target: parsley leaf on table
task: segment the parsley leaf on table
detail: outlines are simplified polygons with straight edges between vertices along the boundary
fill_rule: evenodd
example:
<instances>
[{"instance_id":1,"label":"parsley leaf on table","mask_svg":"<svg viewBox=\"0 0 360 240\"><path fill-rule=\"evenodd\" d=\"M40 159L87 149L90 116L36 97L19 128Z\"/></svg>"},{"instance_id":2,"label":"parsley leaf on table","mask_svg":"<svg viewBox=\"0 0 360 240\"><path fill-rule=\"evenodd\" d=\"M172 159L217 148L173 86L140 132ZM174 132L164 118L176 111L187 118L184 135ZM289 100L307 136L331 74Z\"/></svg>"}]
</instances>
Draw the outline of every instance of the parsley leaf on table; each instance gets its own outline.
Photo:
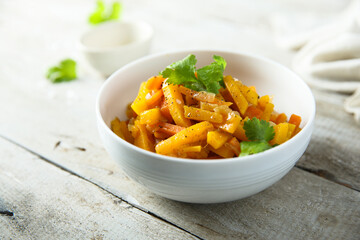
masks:
<instances>
[{"instance_id":1,"label":"parsley leaf on table","mask_svg":"<svg viewBox=\"0 0 360 240\"><path fill-rule=\"evenodd\" d=\"M192 53L183 59L173 63L160 73L164 78L167 78L167 82L171 84L180 84L186 87L196 91L205 91L213 93L218 93L218 91L223 85L223 73L225 69L226 65L226 61L222 57L214 55L213 58L215 61L209 65L203 67L199 69L196 69L196 58ZM196 78L195 72L198 74Z\"/></svg>"},{"instance_id":2,"label":"parsley leaf on table","mask_svg":"<svg viewBox=\"0 0 360 240\"><path fill-rule=\"evenodd\" d=\"M49 68L49 69L46 76L51 82L56 83L68 81L71 81L77 78L76 69L76 63L74 60L70 59L66 59L62 61L61 61L59 65L60 66L56 66Z\"/></svg>"},{"instance_id":3,"label":"parsley leaf on table","mask_svg":"<svg viewBox=\"0 0 360 240\"><path fill-rule=\"evenodd\" d=\"M268 143L273 139L275 134L274 129L270 124L270 123L264 120L260 120L256 118L252 118L252 119L245 122L244 125L245 134L250 141L243 141L240 143L241 149L240 157L262 152L269 149L274 147Z\"/></svg>"},{"instance_id":4,"label":"parsley leaf on table","mask_svg":"<svg viewBox=\"0 0 360 240\"><path fill-rule=\"evenodd\" d=\"M97 24L107 21L111 20L115 20L119 19L121 10L122 8L121 4L118 2L114 2L112 5L111 11L107 11L105 4L103 0L98 0L97 2L97 6L95 10L89 17L89 23L94 24L94 25Z\"/></svg>"}]
</instances>

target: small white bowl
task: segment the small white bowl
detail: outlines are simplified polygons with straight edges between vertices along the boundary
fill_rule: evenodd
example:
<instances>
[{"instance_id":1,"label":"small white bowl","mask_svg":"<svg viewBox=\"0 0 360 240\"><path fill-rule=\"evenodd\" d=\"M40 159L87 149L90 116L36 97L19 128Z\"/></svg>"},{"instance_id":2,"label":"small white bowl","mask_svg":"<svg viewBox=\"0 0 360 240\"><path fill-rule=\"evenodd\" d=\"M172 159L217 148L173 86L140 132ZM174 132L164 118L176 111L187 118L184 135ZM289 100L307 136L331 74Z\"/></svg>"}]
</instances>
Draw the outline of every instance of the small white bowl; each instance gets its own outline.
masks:
<instances>
[{"instance_id":1,"label":"small white bowl","mask_svg":"<svg viewBox=\"0 0 360 240\"><path fill-rule=\"evenodd\" d=\"M194 203L217 203L235 200L250 196L265 189L283 177L291 169L307 148L313 130L315 111L315 102L311 91L301 78L291 71L274 61L250 54L220 51L200 50L195 51L184 51L159 54L143 58L125 66L113 74L103 85L98 95L96 106L97 119L99 132L105 147L112 157L132 179L146 187L151 191L169 199ZM112 132L109 127L110 123L116 116L123 120L126 119L125 109L128 103L135 99L140 83L157 74L168 65L185 57L191 53L195 54L198 60L197 67L211 63L213 54L222 56L228 63L224 74L233 76L243 81L247 85L255 85L260 95L269 94L274 96L274 104L277 111L284 112L289 116L294 113L302 117L302 131L285 143L264 152L244 157L238 158L215 160L206 160L184 159L159 155L139 148L121 139Z\"/></svg>"},{"instance_id":2,"label":"small white bowl","mask_svg":"<svg viewBox=\"0 0 360 240\"><path fill-rule=\"evenodd\" d=\"M148 23L141 21L127 21L122 22L116 21L111 21L96 26L83 34L80 40L80 48L85 58L89 63L93 67L105 76L108 76L124 65L148 54L153 36L153 29Z\"/></svg>"}]
</instances>

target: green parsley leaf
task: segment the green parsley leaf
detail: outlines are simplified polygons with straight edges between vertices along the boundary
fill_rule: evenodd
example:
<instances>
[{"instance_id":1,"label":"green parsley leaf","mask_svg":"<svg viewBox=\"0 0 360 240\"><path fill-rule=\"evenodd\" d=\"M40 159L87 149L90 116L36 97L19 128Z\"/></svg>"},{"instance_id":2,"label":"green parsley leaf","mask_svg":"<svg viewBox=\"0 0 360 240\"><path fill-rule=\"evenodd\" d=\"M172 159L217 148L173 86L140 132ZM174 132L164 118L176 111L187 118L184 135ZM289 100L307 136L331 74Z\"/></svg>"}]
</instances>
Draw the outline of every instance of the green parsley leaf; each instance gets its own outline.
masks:
<instances>
[{"instance_id":1,"label":"green parsley leaf","mask_svg":"<svg viewBox=\"0 0 360 240\"><path fill-rule=\"evenodd\" d=\"M103 0L98 0L97 3L96 9L95 10L89 17L89 23L94 24L94 25L97 24L107 21L111 20L115 20L119 19L122 8L122 5L118 2L114 2L111 7L111 12L108 8L107 10Z\"/></svg>"},{"instance_id":2,"label":"green parsley leaf","mask_svg":"<svg viewBox=\"0 0 360 240\"><path fill-rule=\"evenodd\" d=\"M248 139L252 141L261 141L263 140L267 142L273 139L275 134L274 129L270 124L270 123L264 120L258 120L260 119L254 117L250 120L249 120L244 123L244 127L245 133Z\"/></svg>"},{"instance_id":3,"label":"green parsley leaf","mask_svg":"<svg viewBox=\"0 0 360 240\"><path fill-rule=\"evenodd\" d=\"M244 125L245 134L250 141L242 141L240 144L241 150L240 157L262 152L276 146L268 143L270 141L274 138L275 133L274 129L270 124L270 123L264 120L260 120L256 118L252 118L252 119L245 122Z\"/></svg>"},{"instance_id":4,"label":"green parsley leaf","mask_svg":"<svg viewBox=\"0 0 360 240\"><path fill-rule=\"evenodd\" d=\"M240 144L241 150L240 157L258 153L269 149L273 147L267 142L265 141L251 141L253 142L242 141Z\"/></svg>"},{"instance_id":5,"label":"green parsley leaf","mask_svg":"<svg viewBox=\"0 0 360 240\"><path fill-rule=\"evenodd\" d=\"M223 79L223 73L225 69L226 65L226 61L222 57L213 55L214 62L209 65L203 67L199 69L196 69L196 58L192 53L185 58L170 65L164 70L160 73L164 78L167 78L167 83L174 84L183 85L186 87L196 91L204 91L211 92L217 94L220 88L224 86ZM195 76L195 72L197 72L197 77Z\"/></svg>"},{"instance_id":6,"label":"green parsley leaf","mask_svg":"<svg viewBox=\"0 0 360 240\"><path fill-rule=\"evenodd\" d=\"M69 81L73 80L77 78L76 69L76 63L74 60L70 59L66 59L62 61L61 61L59 65L59 66L50 67L46 75L47 79L54 83Z\"/></svg>"}]
</instances>

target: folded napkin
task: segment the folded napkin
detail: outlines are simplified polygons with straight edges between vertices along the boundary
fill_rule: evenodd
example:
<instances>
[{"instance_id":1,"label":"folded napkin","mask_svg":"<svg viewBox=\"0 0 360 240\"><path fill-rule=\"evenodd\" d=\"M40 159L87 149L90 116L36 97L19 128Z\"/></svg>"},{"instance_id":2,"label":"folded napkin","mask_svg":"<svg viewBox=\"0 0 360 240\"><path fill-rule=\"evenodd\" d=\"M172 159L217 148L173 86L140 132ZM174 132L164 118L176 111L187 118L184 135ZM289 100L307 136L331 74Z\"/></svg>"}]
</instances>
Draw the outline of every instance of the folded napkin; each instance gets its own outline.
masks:
<instances>
[{"instance_id":1,"label":"folded napkin","mask_svg":"<svg viewBox=\"0 0 360 240\"><path fill-rule=\"evenodd\" d=\"M313 20L313 26L317 26L310 28L302 27L303 31L294 29L294 25L291 27L294 34L285 34L278 37L278 43L283 46L290 49L298 50L293 60L293 69L304 78L305 81L312 87L339 92L354 94L345 100L344 105L345 110L354 114L355 119L360 125L360 0L356 0L351 2L347 8L336 16L320 21L319 19L306 17L308 20L304 22L308 25ZM272 19L274 26L278 28L280 22L282 29L284 29L284 22L281 18L277 17ZM287 24L296 22L299 27L301 22L298 17L298 21L290 20L285 21Z\"/></svg>"}]
</instances>

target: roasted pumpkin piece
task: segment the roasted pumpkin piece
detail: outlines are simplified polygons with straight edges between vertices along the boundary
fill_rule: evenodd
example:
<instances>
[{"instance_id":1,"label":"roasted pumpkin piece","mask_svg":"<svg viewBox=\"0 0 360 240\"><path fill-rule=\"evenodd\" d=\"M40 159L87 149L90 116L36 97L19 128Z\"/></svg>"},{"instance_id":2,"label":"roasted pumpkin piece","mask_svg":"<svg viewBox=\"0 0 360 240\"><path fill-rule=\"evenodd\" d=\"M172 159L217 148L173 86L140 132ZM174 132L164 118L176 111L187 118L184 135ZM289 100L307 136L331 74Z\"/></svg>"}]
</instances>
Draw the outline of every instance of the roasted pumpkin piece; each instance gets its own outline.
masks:
<instances>
[{"instance_id":1,"label":"roasted pumpkin piece","mask_svg":"<svg viewBox=\"0 0 360 240\"><path fill-rule=\"evenodd\" d=\"M285 113L281 113L281 115L280 113L276 119L275 123L277 124L282 123L287 121L287 117Z\"/></svg>"},{"instance_id":2,"label":"roasted pumpkin piece","mask_svg":"<svg viewBox=\"0 0 360 240\"><path fill-rule=\"evenodd\" d=\"M163 117L159 108L151 108L153 109L146 110L139 115L140 123L143 124L147 124L152 125L157 123L161 121L166 121L164 117Z\"/></svg>"},{"instance_id":3,"label":"roasted pumpkin piece","mask_svg":"<svg viewBox=\"0 0 360 240\"><path fill-rule=\"evenodd\" d=\"M162 85L162 84L164 81L166 79L161 76L154 76L147 80L146 84L146 88L150 90L157 90L161 89Z\"/></svg>"},{"instance_id":4,"label":"roasted pumpkin piece","mask_svg":"<svg viewBox=\"0 0 360 240\"><path fill-rule=\"evenodd\" d=\"M208 131L210 131L214 128L212 124L206 121L205 121L193 125L189 127L188 127L167 139L160 142L156 145L155 149L157 153L165 155L170 154L174 154L174 152L182 146L186 144L189 144L199 142L203 140L206 140Z\"/></svg>"},{"instance_id":5,"label":"roasted pumpkin piece","mask_svg":"<svg viewBox=\"0 0 360 240\"><path fill-rule=\"evenodd\" d=\"M271 145L277 144L281 144L288 140L288 136L289 124L287 123L281 123L279 124L274 126L274 129L275 133L274 137L270 142Z\"/></svg>"},{"instance_id":6,"label":"roasted pumpkin piece","mask_svg":"<svg viewBox=\"0 0 360 240\"><path fill-rule=\"evenodd\" d=\"M238 85L235 81L231 76L227 76L225 77L224 78L224 82L231 96L234 101L235 105L237 105L238 109L243 117L248 107L248 103L246 99L242 93L241 92Z\"/></svg>"},{"instance_id":7,"label":"roasted pumpkin piece","mask_svg":"<svg viewBox=\"0 0 360 240\"><path fill-rule=\"evenodd\" d=\"M148 132L144 124L141 124L139 120L136 120L135 123L135 128L136 126L139 130L139 134L134 140L134 145L135 145L143 149L154 152L154 140L153 140L151 135Z\"/></svg>"},{"instance_id":8,"label":"roasted pumpkin piece","mask_svg":"<svg viewBox=\"0 0 360 240\"><path fill-rule=\"evenodd\" d=\"M288 127L287 140L288 140L293 136L294 136L295 131L297 127L296 126L296 125L289 123L288 122Z\"/></svg>"},{"instance_id":9,"label":"roasted pumpkin piece","mask_svg":"<svg viewBox=\"0 0 360 240\"><path fill-rule=\"evenodd\" d=\"M276 120L279 115L276 111L273 111L270 116L270 121L276 124Z\"/></svg>"},{"instance_id":10,"label":"roasted pumpkin piece","mask_svg":"<svg viewBox=\"0 0 360 240\"><path fill-rule=\"evenodd\" d=\"M260 98L258 101L258 106L263 110L264 110L267 104L271 102L271 99L269 95L265 95L261 97Z\"/></svg>"},{"instance_id":11,"label":"roasted pumpkin piece","mask_svg":"<svg viewBox=\"0 0 360 240\"><path fill-rule=\"evenodd\" d=\"M134 138L133 137L128 129L127 122L125 121L121 121L117 118L115 118L111 123L111 130L117 135L121 138L127 141L128 142L132 143L134 142Z\"/></svg>"},{"instance_id":12,"label":"roasted pumpkin piece","mask_svg":"<svg viewBox=\"0 0 360 240\"><path fill-rule=\"evenodd\" d=\"M219 123L223 122L223 117L220 113L208 111L209 110L204 110L199 108L184 106L184 114L185 118L192 119L198 121L207 121L215 123Z\"/></svg>"},{"instance_id":13,"label":"roasted pumpkin piece","mask_svg":"<svg viewBox=\"0 0 360 240\"><path fill-rule=\"evenodd\" d=\"M301 121L301 117L295 114L292 114L290 117L289 121L288 122L295 125L297 128L300 126Z\"/></svg>"},{"instance_id":14,"label":"roasted pumpkin piece","mask_svg":"<svg viewBox=\"0 0 360 240\"><path fill-rule=\"evenodd\" d=\"M214 104L213 104L205 102L200 102L200 109L210 111L214 111L215 108L219 106L220 105Z\"/></svg>"},{"instance_id":15,"label":"roasted pumpkin piece","mask_svg":"<svg viewBox=\"0 0 360 240\"><path fill-rule=\"evenodd\" d=\"M149 108L146 102L146 97L150 92L150 90L146 88L146 82L143 82L140 87L138 94L136 98L131 105L131 107L137 115L140 115L140 113L148 109L150 109Z\"/></svg>"},{"instance_id":16,"label":"roasted pumpkin piece","mask_svg":"<svg viewBox=\"0 0 360 240\"><path fill-rule=\"evenodd\" d=\"M191 151L186 152L188 158L199 159L204 159L208 158L209 151L208 148L199 146L193 146L196 147L201 147L201 150L199 152Z\"/></svg>"},{"instance_id":17,"label":"roasted pumpkin piece","mask_svg":"<svg viewBox=\"0 0 360 240\"><path fill-rule=\"evenodd\" d=\"M243 85L239 80L240 84L239 86L240 90L245 97L248 102L249 103L257 107L258 101L259 96L256 91L254 91L250 88L245 85Z\"/></svg>"},{"instance_id":18,"label":"roasted pumpkin piece","mask_svg":"<svg viewBox=\"0 0 360 240\"><path fill-rule=\"evenodd\" d=\"M273 104L269 102L268 102L265 107L263 112L261 116L261 120L262 119L266 121L269 121L272 113L274 109L274 104Z\"/></svg>"},{"instance_id":19,"label":"roasted pumpkin piece","mask_svg":"<svg viewBox=\"0 0 360 240\"><path fill-rule=\"evenodd\" d=\"M160 104L160 110L162 115L166 118L168 122L172 123L173 121L172 117L170 113L169 107L166 101L165 102L165 98L163 98L161 103Z\"/></svg>"},{"instance_id":20,"label":"roasted pumpkin piece","mask_svg":"<svg viewBox=\"0 0 360 240\"><path fill-rule=\"evenodd\" d=\"M235 154L234 153L232 150L224 146L221 147L217 149L212 148L214 147L209 146L210 151L211 151L220 156L224 158L230 158L234 157Z\"/></svg>"},{"instance_id":21,"label":"roasted pumpkin piece","mask_svg":"<svg viewBox=\"0 0 360 240\"><path fill-rule=\"evenodd\" d=\"M233 134L236 130L238 126L239 125L242 118L241 117L241 116L232 111L233 112L228 113L227 117L226 118L225 123L218 125L218 128L226 132Z\"/></svg>"},{"instance_id":22,"label":"roasted pumpkin piece","mask_svg":"<svg viewBox=\"0 0 360 240\"><path fill-rule=\"evenodd\" d=\"M170 84L166 86L163 86L163 93L164 91L165 100L169 109L170 114L172 117L175 123L180 126L187 127L192 125L191 121L184 116L184 103L183 98L179 90L179 86Z\"/></svg>"},{"instance_id":23,"label":"roasted pumpkin piece","mask_svg":"<svg viewBox=\"0 0 360 240\"><path fill-rule=\"evenodd\" d=\"M263 110L262 110L259 108L255 106L252 105L248 107L244 115L251 119L255 117L259 119L260 119L263 114Z\"/></svg>"},{"instance_id":24,"label":"roasted pumpkin piece","mask_svg":"<svg viewBox=\"0 0 360 240\"><path fill-rule=\"evenodd\" d=\"M164 122L160 122L156 124L156 128L155 132L162 133L167 135L167 137L169 137L176 134L177 133L185 129L185 128L180 126Z\"/></svg>"},{"instance_id":25,"label":"roasted pumpkin piece","mask_svg":"<svg viewBox=\"0 0 360 240\"><path fill-rule=\"evenodd\" d=\"M131 107L131 103L127 105L126 111L126 115L128 118L128 119L136 117L137 115Z\"/></svg>"},{"instance_id":26,"label":"roasted pumpkin piece","mask_svg":"<svg viewBox=\"0 0 360 240\"><path fill-rule=\"evenodd\" d=\"M180 151L187 152L200 152L202 148L202 146L201 145L197 145L195 146L185 146L180 149Z\"/></svg>"},{"instance_id":27,"label":"roasted pumpkin piece","mask_svg":"<svg viewBox=\"0 0 360 240\"><path fill-rule=\"evenodd\" d=\"M170 136L167 134L162 132L156 131L154 132L154 136L157 140L158 139L162 140L167 138Z\"/></svg>"},{"instance_id":28,"label":"roasted pumpkin piece","mask_svg":"<svg viewBox=\"0 0 360 240\"><path fill-rule=\"evenodd\" d=\"M238 140L243 141L249 141L247 137L246 136L245 131L243 127L245 122L250 119L247 117L243 119L242 119L239 124L237 128L233 134Z\"/></svg>"},{"instance_id":29,"label":"roasted pumpkin piece","mask_svg":"<svg viewBox=\"0 0 360 240\"><path fill-rule=\"evenodd\" d=\"M232 135L226 132L220 130L217 130L213 131L209 131L207 134L207 143L215 149L217 149L224 145L228 140L232 138Z\"/></svg>"},{"instance_id":30,"label":"roasted pumpkin piece","mask_svg":"<svg viewBox=\"0 0 360 240\"><path fill-rule=\"evenodd\" d=\"M159 106L160 106L161 101L163 96L163 92L161 88L160 90L154 91L153 91L146 96L146 103L148 107L149 108L153 108Z\"/></svg>"},{"instance_id":31,"label":"roasted pumpkin piece","mask_svg":"<svg viewBox=\"0 0 360 240\"><path fill-rule=\"evenodd\" d=\"M240 154L241 149L240 148L240 144L238 140L237 141L236 137L233 137L225 143L224 146L231 150L236 155L234 156L239 156Z\"/></svg>"},{"instance_id":32,"label":"roasted pumpkin piece","mask_svg":"<svg viewBox=\"0 0 360 240\"><path fill-rule=\"evenodd\" d=\"M189 106L197 104L197 100L192 97L188 95L185 95L185 103L188 107Z\"/></svg>"}]
</instances>

